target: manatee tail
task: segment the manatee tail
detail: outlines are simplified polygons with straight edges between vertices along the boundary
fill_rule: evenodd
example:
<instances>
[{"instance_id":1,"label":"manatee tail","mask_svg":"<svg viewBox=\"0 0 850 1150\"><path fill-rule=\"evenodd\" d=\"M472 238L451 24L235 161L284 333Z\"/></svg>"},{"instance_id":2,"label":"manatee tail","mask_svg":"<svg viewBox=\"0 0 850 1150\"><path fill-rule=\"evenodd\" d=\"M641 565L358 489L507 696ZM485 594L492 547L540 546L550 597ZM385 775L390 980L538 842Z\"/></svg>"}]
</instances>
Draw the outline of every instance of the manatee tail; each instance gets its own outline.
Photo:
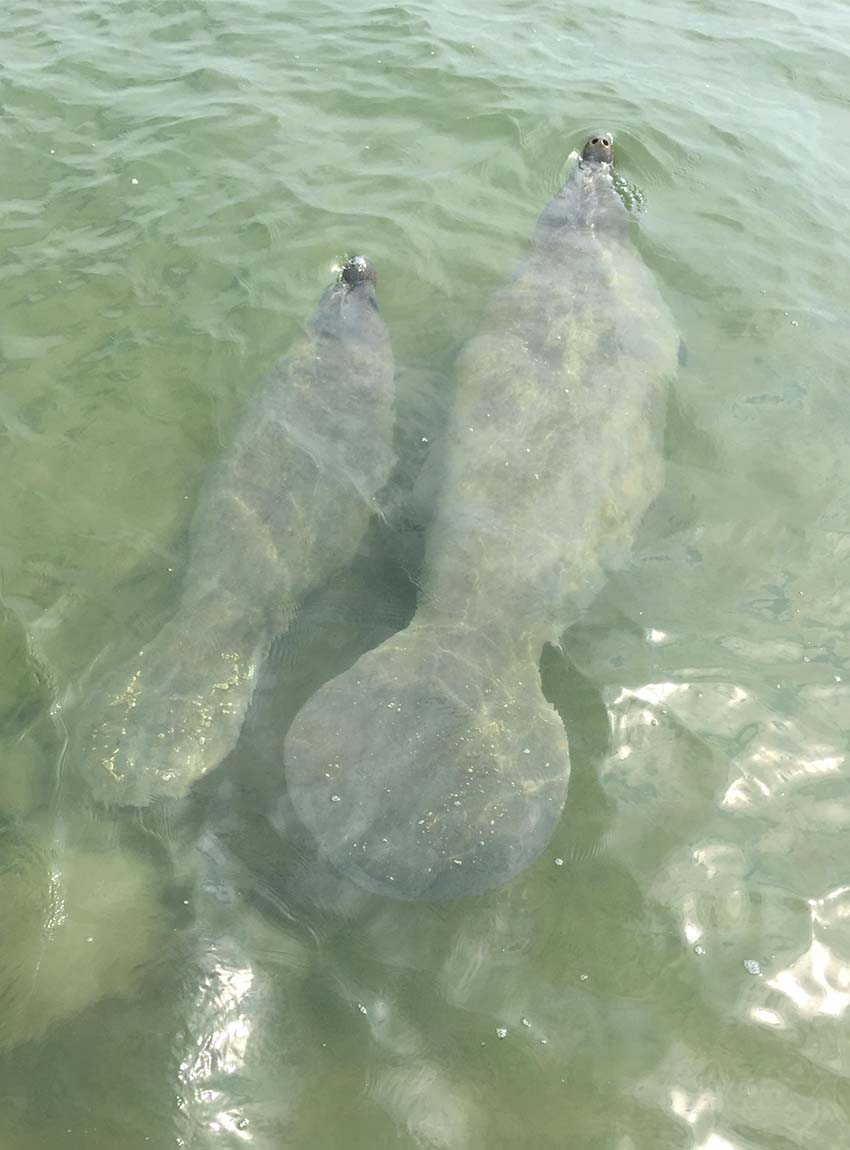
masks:
<instances>
[{"instance_id":1,"label":"manatee tail","mask_svg":"<svg viewBox=\"0 0 850 1150\"><path fill-rule=\"evenodd\" d=\"M225 642L213 626L204 631L181 613L163 627L151 643L94 686L77 722L72 760L92 797L107 805L144 807L185 797L193 783L219 764L235 746L256 685L257 669L265 659L270 641L266 633L229 636Z\"/></svg>"},{"instance_id":2,"label":"manatee tail","mask_svg":"<svg viewBox=\"0 0 850 1150\"><path fill-rule=\"evenodd\" d=\"M537 663L539 652L493 641L468 627L417 621L359 659L347 672L323 686L298 713L286 737L285 756L288 792L296 812L336 868L367 888L402 898L439 898L481 892L509 881L544 849L556 826L565 802L569 773L567 738L561 720L542 694Z\"/></svg>"}]
</instances>

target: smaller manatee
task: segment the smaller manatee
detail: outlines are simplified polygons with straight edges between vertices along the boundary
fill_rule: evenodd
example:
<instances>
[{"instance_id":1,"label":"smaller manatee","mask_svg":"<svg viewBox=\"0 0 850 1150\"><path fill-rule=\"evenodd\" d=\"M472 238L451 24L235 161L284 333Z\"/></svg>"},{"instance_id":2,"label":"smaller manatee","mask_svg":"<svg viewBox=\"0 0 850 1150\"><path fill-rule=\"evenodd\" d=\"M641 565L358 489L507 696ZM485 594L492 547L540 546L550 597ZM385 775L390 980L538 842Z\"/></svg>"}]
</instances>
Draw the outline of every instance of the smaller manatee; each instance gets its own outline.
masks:
<instances>
[{"instance_id":1,"label":"smaller manatee","mask_svg":"<svg viewBox=\"0 0 850 1150\"><path fill-rule=\"evenodd\" d=\"M308 330L274 368L243 417L228 449L211 469L202 487L190 531L190 554L177 611L150 643L94 688L81 716L74 757L92 794L106 804L138 806L185 795L192 783L217 765L234 748L262 665L274 637L286 630L304 596L353 559L376 508L376 496L389 477L393 461L393 361L388 334L376 302L374 267L357 255L346 262L337 281L326 290Z\"/></svg>"}]
</instances>

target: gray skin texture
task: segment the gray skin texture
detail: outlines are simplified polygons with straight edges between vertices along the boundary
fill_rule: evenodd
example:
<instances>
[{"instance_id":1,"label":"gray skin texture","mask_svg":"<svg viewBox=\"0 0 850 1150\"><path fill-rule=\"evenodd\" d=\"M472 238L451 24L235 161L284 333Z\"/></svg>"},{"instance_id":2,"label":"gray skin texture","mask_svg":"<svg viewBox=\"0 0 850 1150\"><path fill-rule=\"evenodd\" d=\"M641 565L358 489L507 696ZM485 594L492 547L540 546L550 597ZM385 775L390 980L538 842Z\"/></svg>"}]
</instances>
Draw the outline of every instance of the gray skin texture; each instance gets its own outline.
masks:
<instances>
[{"instance_id":1,"label":"gray skin texture","mask_svg":"<svg viewBox=\"0 0 850 1150\"><path fill-rule=\"evenodd\" d=\"M377 307L374 269L363 257L352 257L323 296L309 328L271 372L241 420L231 444L206 477L190 528L190 555L178 609L153 640L93 692L93 715L84 716L81 757L87 783L97 799L110 804L143 806L155 800L182 797L193 782L218 764L235 746L261 665L275 636L285 631L304 595L352 559L376 508L375 495L386 482L393 464L393 360L388 334Z\"/></svg>"},{"instance_id":2,"label":"gray skin texture","mask_svg":"<svg viewBox=\"0 0 850 1150\"><path fill-rule=\"evenodd\" d=\"M404 898L441 898L481 892L509 881L545 848L564 808L570 767L563 723L541 692L538 666L543 646L575 622L603 584L606 571L627 556L635 529L662 482L661 444L667 383L677 368L678 335L656 285L631 243L632 220L614 187L612 137L604 133L590 138L567 181L541 215L527 253L513 280L493 298L483 329L460 353L445 478L427 543L424 579L418 609L409 626L364 656L310 698L290 727L285 748L287 791L297 813L335 867L369 889Z\"/></svg>"}]
</instances>

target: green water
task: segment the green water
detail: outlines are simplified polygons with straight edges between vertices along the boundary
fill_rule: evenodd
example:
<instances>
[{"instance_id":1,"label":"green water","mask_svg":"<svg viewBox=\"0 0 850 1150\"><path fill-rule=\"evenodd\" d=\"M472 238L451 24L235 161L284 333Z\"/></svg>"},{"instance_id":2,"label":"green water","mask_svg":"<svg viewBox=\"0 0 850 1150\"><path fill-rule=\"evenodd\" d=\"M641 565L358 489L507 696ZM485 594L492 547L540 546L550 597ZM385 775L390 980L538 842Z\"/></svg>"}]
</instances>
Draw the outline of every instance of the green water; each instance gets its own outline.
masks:
<instances>
[{"instance_id":1,"label":"green water","mask_svg":"<svg viewBox=\"0 0 850 1150\"><path fill-rule=\"evenodd\" d=\"M0 420L4 481L0 487L0 813L0 1147L4 1150L163 1147L445 1148L449 1150L839 1150L850 1127L850 698L848 307L850 303L850 62L842 0L581 3L413 4L72 0L50 5L20 1L0 12ZM236 753L197 795L192 833L116 823L63 806L66 727L102 669L151 637L177 600L194 493L263 375L307 319L341 255L362 250L373 259L398 366L399 505L440 441L457 349L473 333L489 292L505 279L585 132L599 124L612 131L640 219L639 243L689 348L670 403L665 489L645 520L633 558L543 667L543 681L568 723L574 777L563 822L542 859L503 892L435 906L368 899L319 874L307 843L273 833L285 724L310 691L407 618L426 509L414 500L369 541L356 567L311 604L265 680Z\"/></svg>"}]
</instances>

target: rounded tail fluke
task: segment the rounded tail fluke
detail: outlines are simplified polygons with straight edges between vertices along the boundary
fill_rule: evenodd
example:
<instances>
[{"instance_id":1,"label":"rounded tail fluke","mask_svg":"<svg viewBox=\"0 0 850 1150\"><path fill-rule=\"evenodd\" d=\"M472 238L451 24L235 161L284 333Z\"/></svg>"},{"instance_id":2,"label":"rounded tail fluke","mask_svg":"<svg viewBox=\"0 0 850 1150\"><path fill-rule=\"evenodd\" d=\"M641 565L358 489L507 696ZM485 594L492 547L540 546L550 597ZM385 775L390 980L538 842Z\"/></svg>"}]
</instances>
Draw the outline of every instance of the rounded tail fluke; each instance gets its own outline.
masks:
<instances>
[{"instance_id":1,"label":"rounded tail fluke","mask_svg":"<svg viewBox=\"0 0 850 1150\"><path fill-rule=\"evenodd\" d=\"M285 742L287 791L297 814L336 869L373 891L407 899L452 897L489 890L509 881L543 851L557 824L565 802L569 775L567 738L561 720L541 692L538 668L529 651L521 658L514 649L488 644L486 637L464 629L420 622L393 636L315 694L296 716Z\"/></svg>"}]
</instances>

